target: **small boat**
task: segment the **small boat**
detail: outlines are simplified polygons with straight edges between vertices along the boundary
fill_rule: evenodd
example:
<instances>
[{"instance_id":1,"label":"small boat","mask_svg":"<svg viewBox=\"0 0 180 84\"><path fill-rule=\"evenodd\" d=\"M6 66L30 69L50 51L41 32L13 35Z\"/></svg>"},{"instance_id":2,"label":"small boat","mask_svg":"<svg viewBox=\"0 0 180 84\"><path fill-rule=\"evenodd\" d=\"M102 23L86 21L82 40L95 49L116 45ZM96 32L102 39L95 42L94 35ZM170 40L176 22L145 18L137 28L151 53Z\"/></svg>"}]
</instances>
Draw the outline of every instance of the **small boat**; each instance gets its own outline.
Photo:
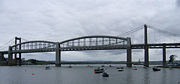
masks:
<instances>
[{"instance_id":1,"label":"small boat","mask_svg":"<svg viewBox=\"0 0 180 84\"><path fill-rule=\"evenodd\" d=\"M47 66L46 65L45 70L49 70L50 68L51 67Z\"/></svg>"},{"instance_id":2,"label":"small boat","mask_svg":"<svg viewBox=\"0 0 180 84\"><path fill-rule=\"evenodd\" d=\"M115 69L124 69L124 67L118 67Z\"/></svg>"},{"instance_id":3,"label":"small boat","mask_svg":"<svg viewBox=\"0 0 180 84\"><path fill-rule=\"evenodd\" d=\"M101 67L106 67L103 65L101 65Z\"/></svg>"},{"instance_id":4,"label":"small boat","mask_svg":"<svg viewBox=\"0 0 180 84\"><path fill-rule=\"evenodd\" d=\"M117 67L115 68L119 71L124 71L124 67L119 66L121 67Z\"/></svg>"},{"instance_id":5,"label":"small boat","mask_svg":"<svg viewBox=\"0 0 180 84\"><path fill-rule=\"evenodd\" d=\"M102 76L105 77L109 77L109 74L105 72L103 72Z\"/></svg>"},{"instance_id":6,"label":"small boat","mask_svg":"<svg viewBox=\"0 0 180 84\"><path fill-rule=\"evenodd\" d=\"M72 68L72 66L70 65L67 67Z\"/></svg>"},{"instance_id":7,"label":"small boat","mask_svg":"<svg viewBox=\"0 0 180 84\"><path fill-rule=\"evenodd\" d=\"M101 68L99 69L104 71L104 68Z\"/></svg>"},{"instance_id":8,"label":"small boat","mask_svg":"<svg viewBox=\"0 0 180 84\"><path fill-rule=\"evenodd\" d=\"M112 67L112 65L109 65L109 67Z\"/></svg>"},{"instance_id":9,"label":"small boat","mask_svg":"<svg viewBox=\"0 0 180 84\"><path fill-rule=\"evenodd\" d=\"M124 69L120 69L122 68L116 70L120 71L124 71Z\"/></svg>"},{"instance_id":10,"label":"small boat","mask_svg":"<svg viewBox=\"0 0 180 84\"><path fill-rule=\"evenodd\" d=\"M151 68L154 70L152 71L159 71L162 70L156 67Z\"/></svg>"},{"instance_id":11,"label":"small boat","mask_svg":"<svg viewBox=\"0 0 180 84\"><path fill-rule=\"evenodd\" d=\"M104 72L104 68L99 68L98 66L98 68L94 70L95 75L97 73L103 73Z\"/></svg>"}]
</instances>

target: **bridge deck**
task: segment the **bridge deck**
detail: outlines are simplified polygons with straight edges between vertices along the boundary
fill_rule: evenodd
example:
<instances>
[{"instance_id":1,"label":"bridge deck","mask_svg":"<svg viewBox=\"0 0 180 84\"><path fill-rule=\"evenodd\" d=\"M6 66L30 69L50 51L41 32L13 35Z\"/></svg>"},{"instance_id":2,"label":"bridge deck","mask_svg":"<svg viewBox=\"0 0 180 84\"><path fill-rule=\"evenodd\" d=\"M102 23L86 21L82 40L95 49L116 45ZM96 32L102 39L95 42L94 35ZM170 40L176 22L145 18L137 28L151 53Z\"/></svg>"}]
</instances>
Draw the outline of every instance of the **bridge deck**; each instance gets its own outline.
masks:
<instances>
[{"instance_id":1,"label":"bridge deck","mask_svg":"<svg viewBox=\"0 0 180 84\"><path fill-rule=\"evenodd\" d=\"M180 48L180 43L160 43L156 44L148 44L148 48L153 49L163 48L163 46L166 46L166 48ZM146 45L142 44L132 44L132 49L144 49L144 46Z\"/></svg>"},{"instance_id":2,"label":"bridge deck","mask_svg":"<svg viewBox=\"0 0 180 84\"><path fill-rule=\"evenodd\" d=\"M126 46L124 46L120 45L122 46L115 45L117 46L113 45L115 46L110 45L112 46L86 46L76 47L78 46L74 47L71 47L61 48L61 51L75 51L90 50L105 50L120 49L126 49ZM180 43L169 43L163 44L165 43L161 43L157 44L148 44L148 47L151 49L159 49L164 47L162 46L166 46L166 48L180 48ZM53 48L47 48L43 49L37 49L23 50L13 51L13 53L26 53L41 52L53 52L57 49ZM144 49L144 46L146 45L142 44L132 44L131 47L131 49ZM0 51L0 53L7 54L8 54L8 51Z\"/></svg>"}]
</instances>

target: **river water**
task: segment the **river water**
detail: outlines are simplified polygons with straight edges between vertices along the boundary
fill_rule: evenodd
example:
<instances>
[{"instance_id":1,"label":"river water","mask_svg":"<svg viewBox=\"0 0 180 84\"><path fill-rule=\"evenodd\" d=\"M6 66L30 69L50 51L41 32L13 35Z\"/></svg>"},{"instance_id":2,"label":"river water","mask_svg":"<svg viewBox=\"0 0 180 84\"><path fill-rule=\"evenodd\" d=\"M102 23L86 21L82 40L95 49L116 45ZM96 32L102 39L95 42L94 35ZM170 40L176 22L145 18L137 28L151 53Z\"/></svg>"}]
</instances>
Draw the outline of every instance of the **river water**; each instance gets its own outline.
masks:
<instances>
[{"instance_id":1,"label":"river water","mask_svg":"<svg viewBox=\"0 0 180 84\"><path fill-rule=\"evenodd\" d=\"M33 65L29 65L27 66L0 66L0 84L180 84L180 69L176 69L162 68L161 71L155 72L150 68L145 69L145 68L137 66L137 70L133 70L133 68L129 68L125 67L124 71L120 72L117 71L116 66L112 66L112 67L105 66L105 70L108 74L109 72L109 77L107 78L102 77L102 74L94 74L94 69L98 67L97 65L93 65L89 66L85 65L75 66L72 65L72 68L67 67L69 66L64 66L60 67L50 66L50 68L49 70L45 70L45 65L37 66Z\"/></svg>"}]
</instances>

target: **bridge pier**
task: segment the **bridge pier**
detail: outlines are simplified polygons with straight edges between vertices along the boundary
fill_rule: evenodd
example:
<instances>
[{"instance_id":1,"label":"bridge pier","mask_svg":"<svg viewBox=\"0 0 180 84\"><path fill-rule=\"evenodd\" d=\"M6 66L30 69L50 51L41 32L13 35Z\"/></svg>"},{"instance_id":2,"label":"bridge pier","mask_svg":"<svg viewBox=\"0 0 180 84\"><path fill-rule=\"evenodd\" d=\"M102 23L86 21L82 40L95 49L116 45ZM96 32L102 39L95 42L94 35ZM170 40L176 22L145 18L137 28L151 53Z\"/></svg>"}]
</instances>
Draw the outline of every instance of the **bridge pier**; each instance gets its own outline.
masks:
<instances>
[{"instance_id":1,"label":"bridge pier","mask_svg":"<svg viewBox=\"0 0 180 84\"><path fill-rule=\"evenodd\" d=\"M18 60L18 65L21 66L21 53L16 53L14 54L15 58L15 63L17 66L17 62ZM20 44L17 46L15 46L15 51L16 51L18 47L18 50L21 50L21 38L15 37L15 45ZM19 54L19 57L17 59L17 54Z\"/></svg>"},{"instance_id":2,"label":"bridge pier","mask_svg":"<svg viewBox=\"0 0 180 84\"><path fill-rule=\"evenodd\" d=\"M13 57L12 48L13 47L9 46L8 57L8 64L9 66L13 65Z\"/></svg>"},{"instance_id":3,"label":"bridge pier","mask_svg":"<svg viewBox=\"0 0 180 84\"><path fill-rule=\"evenodd\" d=\"M0 53L0 59L3 58L4 58L4 54L2 53Z\"/></svg>"},{"instance_id":4,"label":"bridge pier","mask_svg":"<svg viewBox=\"0 0 180 84\"><path fill-rule=\"evenodd\" d=\"M21 53L15 53L14 54L14 64L17 65L21 66L22 62L21 61ZM17 54L19 55L17 58Z\"/></svg>"},{"instance_id":5,"label":"bridge pier","mask_svg":"<svg viewBox=\"0 0 180 84\"><path fill-rule=\"evenodd\" d=\"M61 67L61 55L60 44L58 43L56 43L56 64L55 62L56 67Z\"/></svg>"},{"instance_id":6,"label":"bridge pier","mask_svg":"<svg viewBox=\"0 0 180 84\"><path fill-rule=\"evenodd\" d=\"M132 67L132 54L131 43L131 39L129 38L127 38L127 67Z\"/></svg>"},{"instance_id":7,"label":"bridge pier","mask_svg":"<svg viewBox=\"0 0 180 84\"><path fill-rule=\"evenodd\" d=\"M4 53L0 52L0 65L7 65L7 62L4 56Z\"/></svg>"},{"instance_id":8,"label":"bridge pier","mask_svg":"<svg viewBox=\"0 0 180 84\"><path fill-rule=\"evenodd\" d=\"M144 54L145 55L144 57L145 63L144 61L144 66L149 67L149 49L147 45L145 45Z\"/></svg>"},{"instance_id":9,"label":"bridge pier","mask_svg":"<svg viewBox=\"0 0 180 84\"><path fill-rule=\"evenodd\" d=\"M166 45L163 45L163 67L164 67L168 66L166 64Z\"/></svg>"},{"instance_id":10,"label":"bridge pier","mask_svg":"<svg viewBox=\"0 0 180 84\"><path fill-rule=\"evenodd\" d=\"M0 53L0 61L5 61L4 54L5 53Z\"/></svg>"}]
</instances>

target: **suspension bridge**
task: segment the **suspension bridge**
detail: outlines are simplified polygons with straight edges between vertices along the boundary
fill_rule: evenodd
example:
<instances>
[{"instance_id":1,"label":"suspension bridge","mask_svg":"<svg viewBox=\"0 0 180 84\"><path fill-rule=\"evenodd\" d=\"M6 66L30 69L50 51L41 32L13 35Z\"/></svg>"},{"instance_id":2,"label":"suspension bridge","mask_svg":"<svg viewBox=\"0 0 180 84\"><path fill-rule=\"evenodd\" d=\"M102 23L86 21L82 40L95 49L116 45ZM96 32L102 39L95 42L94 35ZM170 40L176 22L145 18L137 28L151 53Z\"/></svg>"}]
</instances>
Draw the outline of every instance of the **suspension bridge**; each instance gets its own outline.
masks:
<instances>
[{"instance_id":1,"label":"suspension bridge","mask_svg":"<svg viewBox=\"0 0 180 84\"><path fill-rule=\"evenodd\" d=\"M171 32L169 32L163 31L152 27L145 24L143 27L137 28L132 30L125 33L124 32L125 35L130 33L138 31L144 29L144 43L138 44L133 44L130 37L109 36L101 35L88 36L84 36L76 38L70 39L63 41L59 42L45 41L39 40L33 41L29 41L21 42L22 38L15 37L15 44L8 47L8 50L4 51L0 51L0 59L3 60L7 61L8 65L17 65L17 64L21 65L21 54L23 53L27 53L46 52L55 52L56 58L56 63L55 61L56 66L61 66L61 52L64 51L74 51L93 50L109 50L122 49L126 49L127 53L127 67L132 67L132 49L144 49L144 66L149 67L149 49L162 49L163 62L163 66L165 67L167 66L166 59L166 49L169 48L180 48L180 43L148 43L148 28L150 28L160 32L169 33ZM8 59L6 60L4 57L5 53L6 54L8 55ZM176 34L171 33L172 35L176 36Z\"/></svg>"}]
</instances>

